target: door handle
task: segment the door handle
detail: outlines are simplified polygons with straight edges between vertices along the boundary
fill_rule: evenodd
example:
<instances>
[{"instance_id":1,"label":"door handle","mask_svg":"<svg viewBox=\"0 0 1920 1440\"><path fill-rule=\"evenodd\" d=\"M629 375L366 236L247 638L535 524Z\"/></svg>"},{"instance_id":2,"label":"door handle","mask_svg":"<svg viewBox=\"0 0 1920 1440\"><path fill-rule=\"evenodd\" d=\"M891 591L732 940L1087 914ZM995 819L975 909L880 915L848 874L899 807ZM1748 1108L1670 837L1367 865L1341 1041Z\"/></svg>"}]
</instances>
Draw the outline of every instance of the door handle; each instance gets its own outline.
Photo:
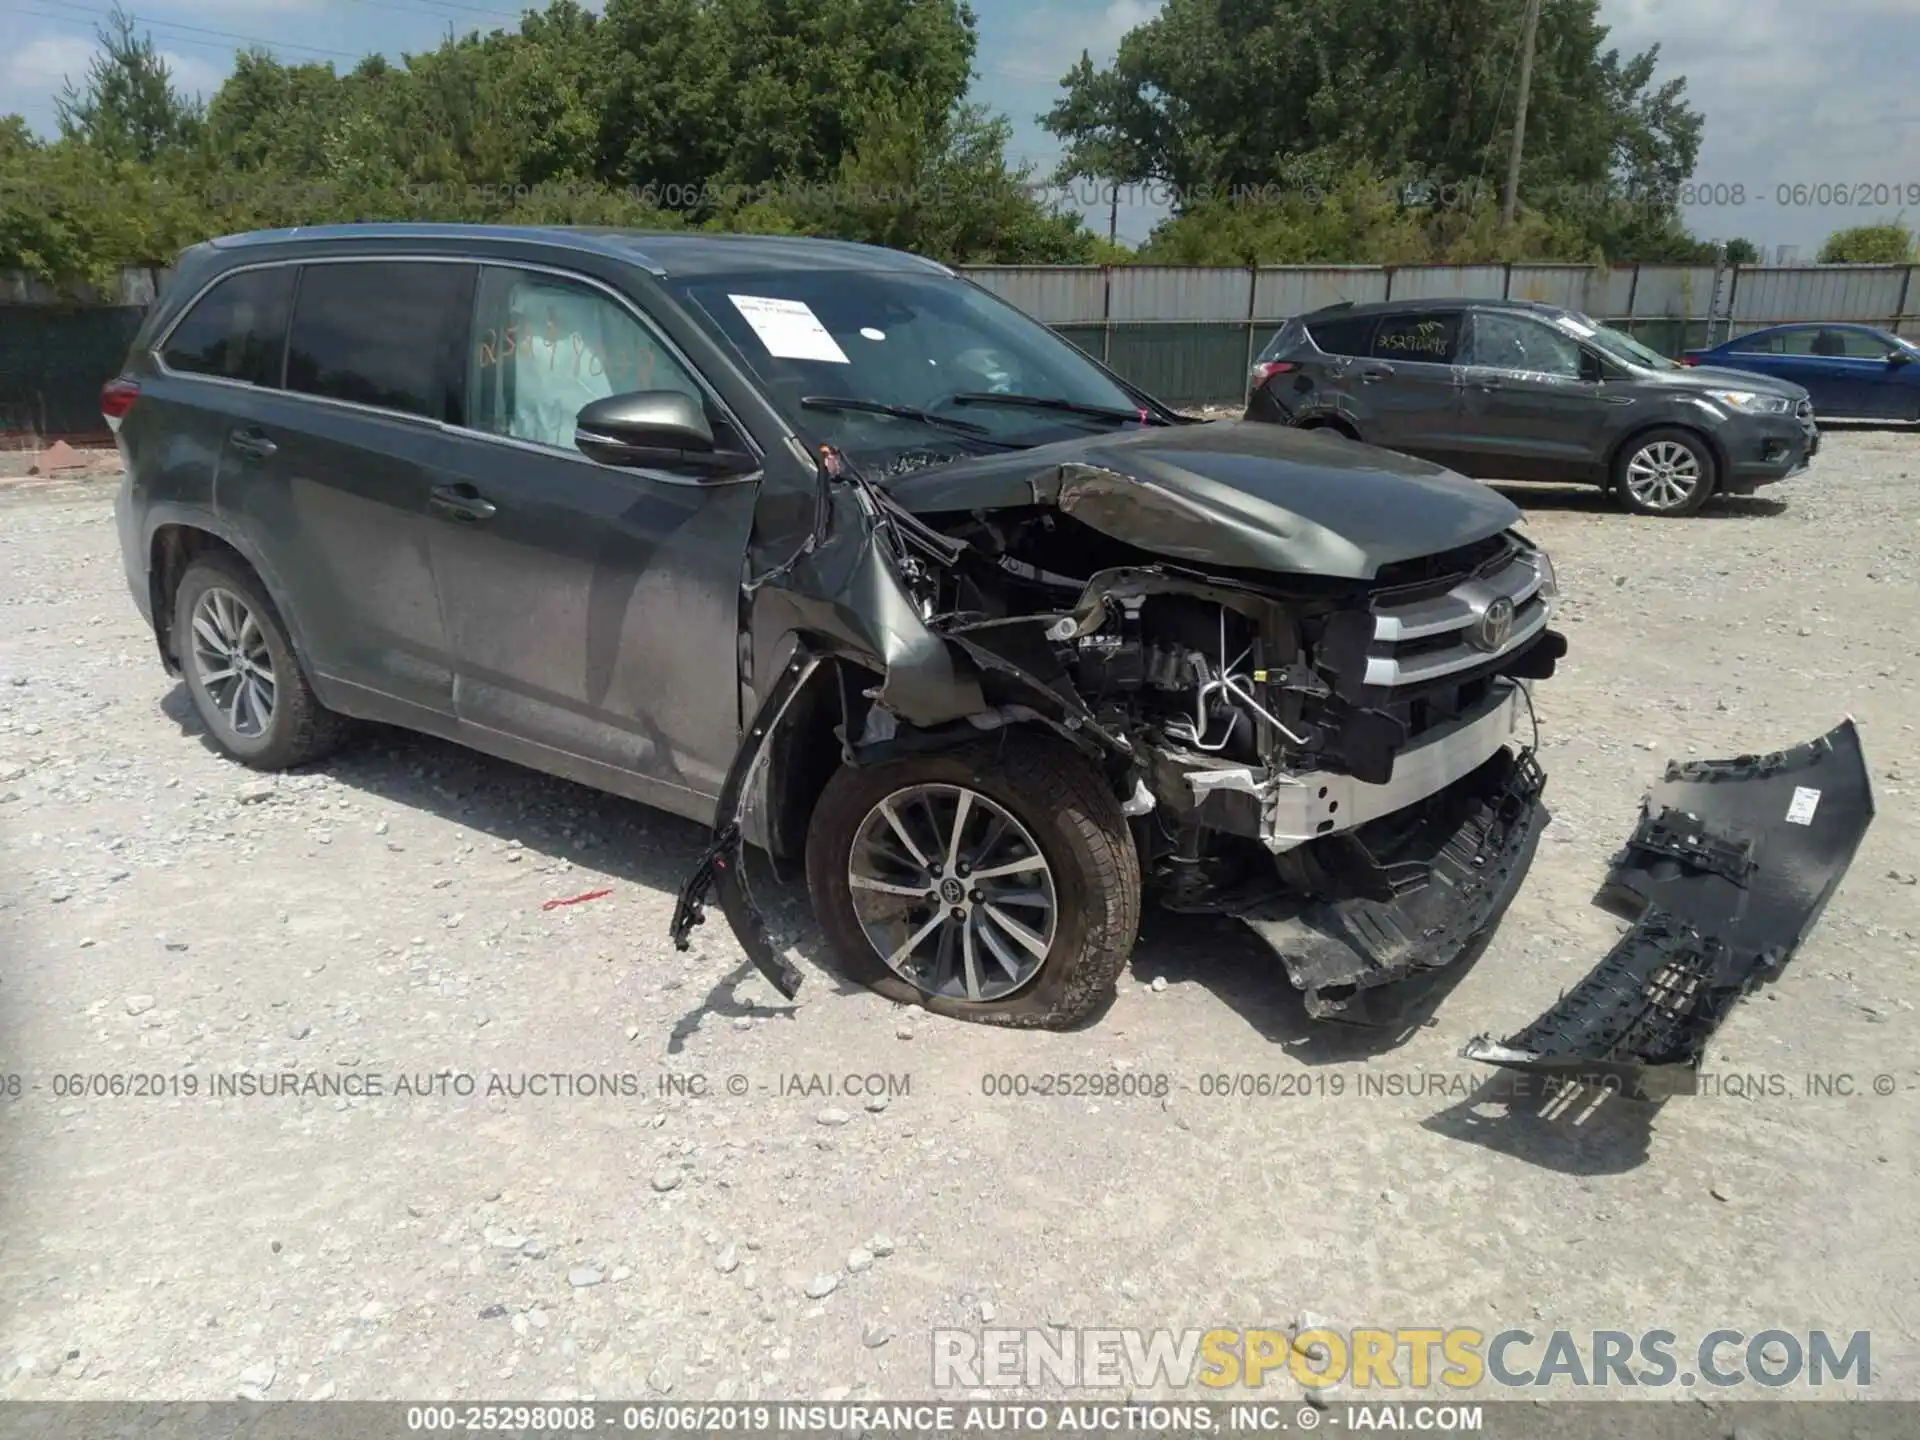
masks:
<instances>
[{"instance_id":1,"label":"door handle","mask_svg":"<svg viewBox=\"0 0 1920 1440\"><path fill-rule=\"evenodd\" d=\"M1370 383L1381 379L1392 378L1395 372L1391 367L1382 365L1363 368L1360 372L1360 376L1363 382Z\"/></svg>"},{"instance_id":2,"label":"door handle","mask_svg":"<svg viewBox=\"0 0 1920 1440\"><path fill-rule=\"evenodd\" d=\"M1504 388L1504 379L1497 375L1488 375L1475 378L1475 385L1482 390L1495 390Z\"/></svg>"},{"instance_id":3,"label":"door handle","mask_svg":"<svg viewBox=\"0 0 1920 1440\"><path fill-rule=\"evenodd\" d=\"M256 458L267 458L277 452L277 444L256 426L234 431L229 438L229 444L243 454Z\"/></svg>"},{"instance_id":4,"label":"door handle","mask_svg":"<svg viewBox=\"0 0 1920 1440\"><path fill-rule=\"evenodd\" d=\"M434 511L452 518L465 521L479 521L489 519L497 513L497 507L480 495L473 486L463 483L436 487L430 492L430 506Z\"/></svg>"}]
</instances>

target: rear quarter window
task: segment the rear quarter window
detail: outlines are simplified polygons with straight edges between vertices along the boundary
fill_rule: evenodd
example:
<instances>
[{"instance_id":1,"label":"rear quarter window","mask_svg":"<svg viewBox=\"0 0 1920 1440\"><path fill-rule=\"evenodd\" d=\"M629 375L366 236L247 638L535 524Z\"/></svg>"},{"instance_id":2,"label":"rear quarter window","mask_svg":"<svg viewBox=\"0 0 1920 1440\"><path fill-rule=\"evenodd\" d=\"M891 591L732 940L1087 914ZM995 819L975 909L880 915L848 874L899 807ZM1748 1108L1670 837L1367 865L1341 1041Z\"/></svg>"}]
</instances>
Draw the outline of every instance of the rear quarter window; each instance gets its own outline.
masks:
<instances>
[{"instance_id":1,"label":"rear quarter window","mask_svg":"<svg viewBox=\"0 0 1920 1440\"><path fill-rule=\"evenodd\" d=\"M1346 356L1364 356L1368 354L1376 322L1373 317L1359 317L1312 322L1307 329L1316 346L1327 354Z\"/></svg>"},{"instance_id":2,"label":"rear quarter window","mask_svg":"<svg viewBox=\"0 0 1920 1440\"><path fill-rule=\"evenodd\" d=\"M232 274L220 280L190 307L163 346L160 358L169 369L179 373L212 376L268 387L278 387L286 336L294 275L293 267L281 266Z\"/></svg>"}]
</instances>

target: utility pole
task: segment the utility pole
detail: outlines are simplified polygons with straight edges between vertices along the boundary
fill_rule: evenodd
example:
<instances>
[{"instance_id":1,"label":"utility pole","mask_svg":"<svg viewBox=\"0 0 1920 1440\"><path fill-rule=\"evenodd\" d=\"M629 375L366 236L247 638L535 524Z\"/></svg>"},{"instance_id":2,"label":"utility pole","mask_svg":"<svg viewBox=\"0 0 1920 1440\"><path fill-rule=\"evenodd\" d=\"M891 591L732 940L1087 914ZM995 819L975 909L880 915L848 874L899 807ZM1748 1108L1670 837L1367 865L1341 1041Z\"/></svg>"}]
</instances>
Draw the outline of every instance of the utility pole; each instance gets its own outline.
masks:
<instances>
[{"instance_id":1,"label":"utility pole","mask_svg":"<svg viewBox=\"0 0 1920 1440\"><path fill-rule=\"evenodd\" d=\"M1532 74L1532 70L1541 0L1527 0L1523 27L1518 94L1501 218L1502 227L1511 227L1516 219L1519 183Z\"/></svg>"}]
</instances>

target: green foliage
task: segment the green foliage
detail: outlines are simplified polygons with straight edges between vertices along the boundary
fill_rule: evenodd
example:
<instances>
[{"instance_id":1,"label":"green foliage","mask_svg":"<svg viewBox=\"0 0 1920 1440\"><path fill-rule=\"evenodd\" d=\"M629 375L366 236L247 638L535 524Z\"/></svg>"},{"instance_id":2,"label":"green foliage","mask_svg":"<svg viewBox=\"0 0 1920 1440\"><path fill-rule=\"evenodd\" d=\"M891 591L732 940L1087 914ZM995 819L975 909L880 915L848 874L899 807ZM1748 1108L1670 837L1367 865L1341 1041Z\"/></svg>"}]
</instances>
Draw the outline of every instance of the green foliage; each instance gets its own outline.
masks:
<instances>
[{"instance_id":1,"label":"green foliage","mask_svg":"<svg viewBox=\"0 0 1920 1440\"><path fill-rule=\"evenodd\" d=\"M1897 221L1842 230L1831 235L1823 245L1818 256L1819 263L1863 263L1896 264L1912 263L1920 258L1920 245L1914 233Z\"/></svg>"},{"instance_id":2,"label":"green foliage","mask_svg":"<svg viewBox=\"0 0 1920 1440\"><path fill-rule=\"evenodd\" d=\"M109 282L122 266L168 264L183 247L215 233L376 218L617 225L651 229L705 226L868 239L951 260L1066 260L1092 255L1094 239L1079 220L1047 206L1031 176L1006 165L1007 123L964 105L975 45L973 16L962 0L609 0L601 16L572 0L555 0L513 29L456 36L397 65L372 56L344 74L329 64L283 64L266 53L246 52L203 111L178 97L151 45L120 12L100 31L104 53L81 88L61 101L62 138L41 145L15 116L0 124L0 266L65 284Z\"/></svg>"},{"instance_id":3,"label":"green foliage","mask_svg":"<svg viewBox=\"0 0 1920 1440\"><path fill-rule=\"evenodd\" d=\"M1599 250L1616 259L1661 259L1690 241L1677 222L1674 195L1695 165L1703 122L1685 103L1684 80L1653 85L1657 50L1628 58L1607 47L1596 0L1545 0L1541 15L1520 190L1544 221L1498 237L1482 221L1504 172L1514 110L1513 75L1522 7L1503 0L1266 0L1168 0L1155 17L1124 36L1114 66L1097 71L1085 55L1063 79L1063 96L1042 121L1067 144L1066 173L1127 182L1149 179L1172 186L1176 214L1218 210L1223 192L1256 214L1236 220L1217 216L1178 231L1181 253L1209 257L1204 235L1218 236L1223 264L1248 247L1321 255L1343 235L1356 244L1341 259L1453 250L1473 235L1492 247L1474 258L1507 258L1520 240L1548 247L1511 256L1542 260ZM1352 199L1354 177L1383 175L1424 185L1438 200L1388 216L1377 202ZM1315 195L1342 196L1335 215L1310 217Z\"/></svg>"},{"instance_id":4,"label":"green foliage","mask_svg":"<svg viewBox=\"0 0 1920 1440\"><path fill-rule=\"evenodd\" d=\"M1726 242L1725 259L1729 264L1742 265L1751 265L1760 264L1762 257L1759 248L1755 243L1742 237L1737 237Z\"/></svg>"}]
</instances>

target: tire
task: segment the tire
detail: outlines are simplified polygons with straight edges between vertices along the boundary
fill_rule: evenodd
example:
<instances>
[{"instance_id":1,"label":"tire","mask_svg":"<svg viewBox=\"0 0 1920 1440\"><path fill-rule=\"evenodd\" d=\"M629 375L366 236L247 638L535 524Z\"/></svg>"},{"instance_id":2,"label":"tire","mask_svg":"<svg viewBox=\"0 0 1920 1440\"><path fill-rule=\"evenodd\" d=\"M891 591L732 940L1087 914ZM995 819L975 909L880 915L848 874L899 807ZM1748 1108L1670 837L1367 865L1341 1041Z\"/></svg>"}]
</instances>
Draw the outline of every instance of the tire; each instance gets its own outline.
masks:
<instances>
[{"instance_id":1,"label":"tire","mask_svg":"<svg viewBox=\"0 0 1920 1440\"><path fill-rule=\"evenodd\" d=\"M260 771L279 771L315 761L334 749L344 735L345 720L321 706L296 658L281 618L254 573L237 557L213 553L194 560L183 575L175 596L173 633L178 662L195 708L216 743L228 756ZM223 678L218 671L242 668L219 662L232 656L219 654L215 646L237 642L245 651L255 678L248 695L231 673ZM263 725L260 701L270 689ZM270 684L260 684L259 671L270 671Z\"/></svg>"},{"instance_id":2,"label":"tire","mask_svg":"<svg viewBox=\"0 0 1920 1440\"><path fill-rule=\"evenodd\" d=\"M1611 485L1620 504L1631 513L1666 518L1690 516L1698 512L1718 487L1717 464L1710 446L1698 433L1675 427L1661 427L1633 437L1615 458Z\"/></svg>"},{"instance_id":3,"label":"tire","mask_svg":"<svg viewBox=\"0 0 1920 1440\"><path fill-rule=\"evenodd\" d=\"M895 759L866 767L843 767L831 778L814 810L807 845L807 873L816 914L840 973L892 999L951 1018L1010 1027L1062 1029L1079 1022L1109 997L1137 939L1141 901L1141 873L1128 822L1100 774L1065 743L1015 732L954 751ZM1014 870L960 897L937 847L943 842L982 871ZM867 926L888 938L926 936L897 971ZM925 859L943 870L937 877L915 865L881 807L884 801ZM937 821L963 814L961 845ZM1026 943L1017 943L1004 922L1009 916L1027 930ZM1051 915L1044 921L1035 895L1052 894ZM958 897L966 908L964 921L948 903ZM875 878L894 888L883 894L871 887ZM987 845L1002 817L998 845ZM852 872L862 871L859 902ZM927 885L918 899L903 892Z\"/></svg>"}]
</instances>

